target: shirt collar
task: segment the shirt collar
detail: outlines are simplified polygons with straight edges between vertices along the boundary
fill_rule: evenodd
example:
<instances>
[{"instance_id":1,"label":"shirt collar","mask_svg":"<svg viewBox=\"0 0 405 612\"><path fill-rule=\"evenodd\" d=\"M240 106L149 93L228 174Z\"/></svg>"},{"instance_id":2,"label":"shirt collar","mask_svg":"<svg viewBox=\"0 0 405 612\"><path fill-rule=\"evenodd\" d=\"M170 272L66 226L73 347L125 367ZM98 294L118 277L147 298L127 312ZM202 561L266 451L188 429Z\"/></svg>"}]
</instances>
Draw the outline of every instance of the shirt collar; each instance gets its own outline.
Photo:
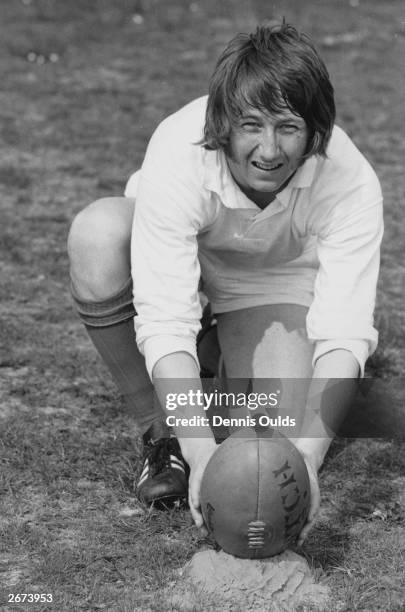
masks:
<instances>
[{"instance_id":1,"label":"shirt collar","mask_svg":"<svg viewBox=\"0 0 405 612\"><path fill-rule=\"evenodd\" d=\"M313 155L306 160L298 169L289 184L296 188L305 188L311 186L313 181L317 164L317 157Z\"/></svg>"},{"instance_id":2,"label":"shirt collar","mask_svg":"<svg viewBox=\"0 0 405 612\"><path fill-rule=\"evenodd\" d=\"M285 188L277 194L276 199L280 200L283 205L287 205L290 199L291 194L294 189L304 189L310 187L314 179L317 164L317 160L316 156L311 156L300 166Z\"/></svg>"},{"instance_id":3,"label":"shirt collar","mask_svg":"<svg viewBox=\"0 0 405 612\"><path fill-rule=\"evenodd\" d=\"M204 150L204 187L209 190L217 193L226 206L233 208L257 208L255 204L244 195L233 180L226 162L225 153L221 150ZM283 204L287 204L293 189L308 188L313 182L317 164L317 156L310 156L298 169L288 184L276 197Z\"/></svg>"},{"instance_id":4,"label":"shirt collar","mask_svg":"<svg viewBox=\"0 0 405 612\"><path fill-rule=\"evenodd\" d=\"M242 192L233 179L228 166L224 152L221 150L210 151L204 150L205 155L204 164L205 168L204 177L204 187L209 190L219 195L222 202L229 208L250 208L257 209L256 205Z\"/></svg>"}]
</instances>

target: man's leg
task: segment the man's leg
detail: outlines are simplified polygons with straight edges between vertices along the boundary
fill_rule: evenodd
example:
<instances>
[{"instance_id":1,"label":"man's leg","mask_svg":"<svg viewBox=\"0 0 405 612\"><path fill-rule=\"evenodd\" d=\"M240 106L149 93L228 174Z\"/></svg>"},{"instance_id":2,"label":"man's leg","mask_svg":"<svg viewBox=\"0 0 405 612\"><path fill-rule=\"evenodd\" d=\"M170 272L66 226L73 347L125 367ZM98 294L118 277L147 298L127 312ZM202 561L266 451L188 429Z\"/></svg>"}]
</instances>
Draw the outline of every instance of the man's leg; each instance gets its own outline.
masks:
<instances>
[{"instance_id":1,"label":"man's leg","mask_svg":"<svg viewBox=\"0 0 405 612\"><path fill-rule=\"evenodd\" d=\"M228 391L240 392L243 388L253 393L278 393L278 403L276 407L258 407L248 412L253 418L260 413L275 417L277 416L295 418L298 425L302 422L308 389L312 374L312 361L313 349L306 335L306 320L307 308L299 305L289 304L279 304L249 308L217 315L218 327L218 337L225 366L226 375L229 380ZM281 428L285 435L295 435L298 430L292 430ZM236 410L232 410L232 416L243 416Z\"/></svg>"},{"instance_id":2,"label":"man's leg","mask_svg":"<svg viewBox=\"0 0 405 612\"><path fill-rule=\"evenodd\" d=\"M79 313L93 343L106 364L137 421L143 435L146 452L144 467L138 487L138 493L145 502L152 502L159 498L178 498L186 494L186 481L184 465L176 441L170 439L170 433L164 422L164 414L158 403L141 354L136 345L133 319L135 312L132 301L132 284L130 270L130 243L135 201L127 198L107 198L95 202L81 212L74 220L69 234L68 247L71 267L72 292Z\"/></svg>"}]
</instances>

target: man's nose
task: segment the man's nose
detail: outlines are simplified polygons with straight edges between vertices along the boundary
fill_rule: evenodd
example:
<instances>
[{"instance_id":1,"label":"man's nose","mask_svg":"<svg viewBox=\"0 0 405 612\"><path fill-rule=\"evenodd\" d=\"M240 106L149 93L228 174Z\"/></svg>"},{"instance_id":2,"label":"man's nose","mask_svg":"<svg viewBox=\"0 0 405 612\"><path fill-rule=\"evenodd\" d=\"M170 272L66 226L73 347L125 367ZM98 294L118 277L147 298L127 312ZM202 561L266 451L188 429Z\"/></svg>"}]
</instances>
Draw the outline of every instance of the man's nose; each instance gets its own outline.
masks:
<instances>
[{"instance_id":1,"label":"man's nose","mask_svg":"<svg viewBox=\"0 0 405 612\"><path fill-rule=\"evenodd\" d=\"M278 157L279 153L279 146L277 133L274 129L269 127L261 133L261 137L259 145L259 152L261 157L263 161L267 161L272 160Z\"/></svg>"}]
</instances>

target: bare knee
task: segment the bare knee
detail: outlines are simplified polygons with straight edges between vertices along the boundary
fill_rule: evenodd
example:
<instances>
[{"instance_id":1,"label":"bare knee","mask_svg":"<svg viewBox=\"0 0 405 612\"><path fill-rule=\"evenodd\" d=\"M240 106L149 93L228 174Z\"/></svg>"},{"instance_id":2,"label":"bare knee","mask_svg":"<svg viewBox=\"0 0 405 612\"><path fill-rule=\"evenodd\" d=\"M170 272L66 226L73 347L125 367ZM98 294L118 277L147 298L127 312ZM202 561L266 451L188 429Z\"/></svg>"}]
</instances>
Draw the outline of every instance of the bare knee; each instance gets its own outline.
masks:
<instances>
[{"instance_id":1,"label":"bare knee","mask_svg":"<svg viewBox=\"0 0 405 612\"><path fill-rule=\"evenodd\" d=\"M68 238L68 252L70 263L71 276L74 288L82 299L102 299L110 296L121 288L130 275L130 246L134 201L127 198L105 198L96 201L79 213L72 222Z\"/></svg>"}]
</instances>

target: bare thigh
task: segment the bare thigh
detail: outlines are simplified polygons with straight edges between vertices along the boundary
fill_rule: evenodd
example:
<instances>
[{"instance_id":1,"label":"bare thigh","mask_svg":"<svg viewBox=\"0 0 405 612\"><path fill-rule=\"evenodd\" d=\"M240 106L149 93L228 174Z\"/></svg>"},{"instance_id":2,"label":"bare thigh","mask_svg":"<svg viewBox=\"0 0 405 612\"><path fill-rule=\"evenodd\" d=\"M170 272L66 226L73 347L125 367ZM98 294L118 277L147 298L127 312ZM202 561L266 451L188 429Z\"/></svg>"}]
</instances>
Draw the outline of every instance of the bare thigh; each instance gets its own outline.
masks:
<instances>
[{"instance_id":1,"label":"bare thigh","mask_svg":"<svg viewBox=\"0 0 405 612\"><path fill-rule=\"evenodd\" d=\"M303 306L291 304L278 304L250 308L217 315L218 327L218 338L224 363L227 386L227 390L235 393L246 392L248 383L251 393L277 393L278 402L276 406L263 406L250 411L253 416L259 412L274 415L288 416L296 421L297 430L280 428L289 438L301 427L312 371L313 348L307 337L306 328L306 316L308 309ZM232 415L237 417L246 414L246 410L232 409Z\"/></svg>"},{"instance_id":2,"label":"bare thigh","mask_svg":"<svg viewBox=\"0 0 405 612\"><path fill-rule=\"evenodd\" d=\"M308 309L303 306L291 304L278 304L249 308L217 315L218 327L218 337L225 364L227 376L233 378L243 377L252 378L305 378L312 376L312 364L313 348L307 337L306 328L306 317Z\"/></svg>"}]
</instances>

